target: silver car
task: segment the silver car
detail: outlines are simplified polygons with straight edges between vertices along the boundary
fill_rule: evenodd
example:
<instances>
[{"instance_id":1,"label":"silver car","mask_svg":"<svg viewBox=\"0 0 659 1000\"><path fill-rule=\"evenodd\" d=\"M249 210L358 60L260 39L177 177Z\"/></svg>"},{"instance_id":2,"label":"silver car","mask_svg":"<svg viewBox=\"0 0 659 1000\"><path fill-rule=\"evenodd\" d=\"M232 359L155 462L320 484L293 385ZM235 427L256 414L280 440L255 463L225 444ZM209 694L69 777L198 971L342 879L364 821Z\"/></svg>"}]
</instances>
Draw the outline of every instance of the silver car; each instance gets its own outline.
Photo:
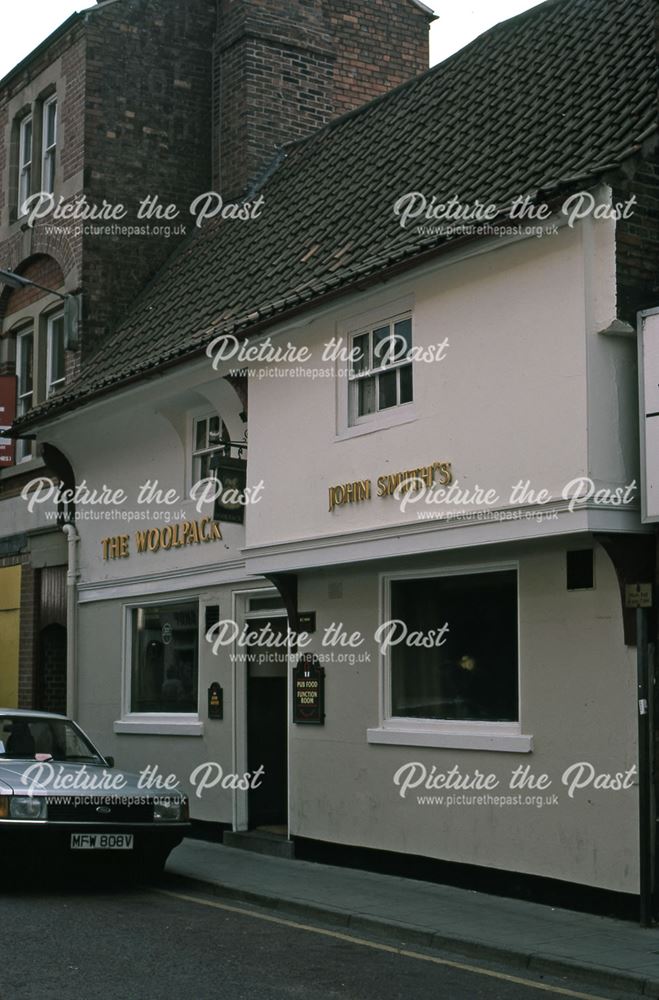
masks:
<instances>
[{"instance_id":1,"label":"silver car","mask_svg":"<svg viewBox=\"0 0 659 1000\"><path fill-rule=\"evenodd\" d=\"M9 859L28 853L34 858L55 852L70 859L113 860L134 866L142 873L153 874L161 871L171 850L180 843L189 828L188 802L185 796L175 793L158 794L141 787L139 776L114 769L114 759L101 754L75 722L57 714L0 708L0 858Z\"/></svg>"}]
</instances>

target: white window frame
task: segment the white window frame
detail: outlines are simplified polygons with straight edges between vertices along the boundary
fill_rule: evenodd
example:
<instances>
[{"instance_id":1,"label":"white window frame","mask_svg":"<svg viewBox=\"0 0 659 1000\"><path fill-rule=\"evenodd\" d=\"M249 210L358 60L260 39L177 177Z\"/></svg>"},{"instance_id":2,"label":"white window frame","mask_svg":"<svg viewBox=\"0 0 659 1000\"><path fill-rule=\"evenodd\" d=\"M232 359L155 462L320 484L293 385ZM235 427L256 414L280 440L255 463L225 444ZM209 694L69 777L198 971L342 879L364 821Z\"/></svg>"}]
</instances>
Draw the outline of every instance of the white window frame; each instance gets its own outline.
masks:
<instances>
[{"instance_id":1,"label":"white window frame","mask_svg":"<svg viewBox=\"0 0 659 1000\"><path fill-rule=\"evenodd\" d=\"M18 174L18 213L19 217L25 216L24 204L31 194L32 180L32 170L34 158L34 119L32 114L28 114L21 119L19 129L19 151ZM29 124L31 128L30 149L30 159L24 159L25 133Z\"/></svg>"},{"instance_id":2,"label":"white window frame","mask_svg":"<svg viewBox=\"0 0 659 1000\"><path fill-rule=\"evenodd\" d=\"M41 190L50 194L54 193L56 170L56 159L58 128L58 111L57 96L53 95L44 102L42 112L42 159L41 182ZM50 108L55 105L54 128L54 137L52 143L48 144L48 133L47 128ZM47 184L47 167L52 161L52 182Z\"/></svg>"},{"instance_id":3,"label":"white window frame","mask_svg":"<svg viewBox=\"0 0 659 1000\"><path fill-rule=\"evenodd\" d=\"M53 379L53 370L54 356L53 345L54 331L53 327L55 322L61 319L63 324L64 318L64 312L59 310L46 316L46 398L50 397L59 388L65 384L66 380L65 375L58 379ZM62 326L62 351L64 354L64 324Z\"/></svg>"},{"instance_id":4,"label":"white window frame","mask_svg":"<svg viewBox=\"0 0 659 1000\"><path fill-rule=\"evenodd\" d=\"M373 421L384 413L412 405L414 401L414 394L412 389L412 399L400 403L400 370L405 367L412 367L412 378L414 378L414 362L403 357L387 363L375 363L374 353L375 349L374 340L375 331L386 326L390 328L390 338L393 342L393 333L396 323L409 320L412 332L412 347L414 330L413 317L409 310L404 313L385 318L378 323L372 323L351 332L348 347L350 352L356 349L356 340L364 336L369 337L369 352L374 362L362 372L355 372L352 362L348 376L348 392L349 406L348 423L352 427ZM357 411L357 391L359 383L368 378L375 378L376 407L373 412L361 415ZM390 407L382 408L378 407L379 383L379 376L396 372L396 392L397 402Z\"/></svg>"},{"instance_id":5,"label":"white window frame","mask_svg":"<svg viewBox=\"0 0 659 1000\"><path fill-rule=\"evenodd\" d=\"M202 691L201 674L201 654L204 638L204 624L202 614L202 602L199 594L191 594L185 593L173 598L161 598L150 600L140 600L126 604L123 608L123 656L121 718L113 723L114 733L125 734L176 735L183 736L203 736L204 726L200 716L200 703ZM198 615L197 640L198 644L197 667L197 685L198 691L196 712L164 713L133 712L131 708L132 680L132 662L133 644L132 625L133 611L140 608L191 603L197 601Z\"/></svg>"},{"instance_id":6,"label":"white window frame","mask_svg":"<svg viewBox=\"0 0 659 1000\"><path fill-rule=\"evenodd\" d=\"M514 570L517 575L518 680L518 722L503 722L421 719L392 716L391 675L391 652L380 656L380 726L367 730L367 742L374 744L389 744L407 746L503 751L520 753L531 752L533 748L533 736L522 734L522 696L519 597L519 562L515 562L435 568L422 571L413 570L380 574L379 622L391 620L391 583L395 580L415 580L490 572L494 573Z\"/></svg>"},{"instance_id":7,"label":"white window frame","mask_svg":"<svg viewBox=\"0 0 659 1000\"><path fill-rule=\"evenodd\" d=\"M30 410L34 404L35 390L36 359L35 354L36 345L35 328L33 323L16 332L16 365L17 387L17 417ZM28 337L32 340L32 386L29 392L21 392L21 372L24 349L24 344ZM18 439L16 450L16 465L31 460L32 456L32 444L30 440ZM20 403L29 399L29 403L23 411Z\"/></svg>"},{"instance_id":8,"label":"white window frame","mask_svg":"<svg viewBox=\"0 0 659 1000\"><path fill-rule=\"evenodd\" d=\"M390 427L413 422L417 419L416 400L417 392L414 384L412 401L375 412L353 420L351 394L350 364L340 357L336 360L336 411L335 440L340 441L379 431ZM352 314L339 321L335 329L335 337L343 346L347 354L350 350L353 337L399 319L412 318L412 344L415 337L415 300L413 294L408 294L372 307L359 314ZM417 367L412 361L414 382L416 382Z\"/></svg>"}]
</instances>

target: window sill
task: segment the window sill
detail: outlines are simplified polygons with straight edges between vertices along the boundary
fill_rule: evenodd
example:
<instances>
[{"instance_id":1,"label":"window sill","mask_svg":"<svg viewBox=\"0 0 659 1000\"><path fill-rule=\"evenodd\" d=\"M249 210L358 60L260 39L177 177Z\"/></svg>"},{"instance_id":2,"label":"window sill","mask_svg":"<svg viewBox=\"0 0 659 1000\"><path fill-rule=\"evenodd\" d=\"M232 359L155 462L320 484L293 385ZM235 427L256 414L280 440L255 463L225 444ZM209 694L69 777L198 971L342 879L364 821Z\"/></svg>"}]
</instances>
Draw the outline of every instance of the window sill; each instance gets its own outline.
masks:
<instances>
[{"instance_id":1,"label":"window sill","mask_svg":"<svg viewBox=\"0 0 659 1000\"><path fill-rule=\"evenodd\" d=\"M529 735L480 731L453 732L436 729L382 728L367 729L367 740L369 744L381 744L402 746L496 751L501 752L530 753L533 749L533 737Z\"/></svg>"},{"instance_id":2,"label":"window sill","mask_svg":"<svg viewBox=\"0 0 659 1000\"><path fill-rule=\"evenodd\" d=\"M341 441L376 432L389 428L402 425L416 421L417 415L414 404L405 404L403 410L399 407L393 408L389 411L382 411L371 420L365 420L356 424L342 427L335 436L335 441Z\"/></svg>"},{"instance_id":3,"label":"window sill","mask_svg":"<svg viewBox=\"0 0 659 1000\"><path fill-rule=\"evenodd\" d=\"M204 736L204 724L196 717L180 717L179 721L175 717L157 716L152 718L145 717L127 718L113 722L113 731L117 734L191 736Z\"/></svg>"}]
</instances>

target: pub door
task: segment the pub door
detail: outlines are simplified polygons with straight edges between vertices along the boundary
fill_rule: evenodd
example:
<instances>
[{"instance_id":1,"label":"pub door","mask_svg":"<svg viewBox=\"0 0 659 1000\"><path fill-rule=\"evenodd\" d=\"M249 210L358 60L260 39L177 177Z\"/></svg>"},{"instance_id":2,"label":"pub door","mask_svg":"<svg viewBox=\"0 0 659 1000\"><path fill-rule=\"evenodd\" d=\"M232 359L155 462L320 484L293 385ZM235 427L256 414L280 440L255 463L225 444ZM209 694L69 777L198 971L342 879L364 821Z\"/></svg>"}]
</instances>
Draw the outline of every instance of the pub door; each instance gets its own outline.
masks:
<instances>
[{"instance_id":1,"label":"pub door","mask_svg":"<svg viewBox=\"0 0 659 1000\"><path fill-rule=\"evenodd\" d=\"M248 651L247 674L247 745L248 769L252 775L262 766L263 772L259 786L248 791L248 829L261 829L272 833L287 834L287 788L288 780L287 737L287 701L288 697L287 674L287 646L250 646ZM283 616L265 619L247 620L249 630L259 630L268 622L276 635L285 635L287 631L287 618Z\"/></svg>"}]
</instances>

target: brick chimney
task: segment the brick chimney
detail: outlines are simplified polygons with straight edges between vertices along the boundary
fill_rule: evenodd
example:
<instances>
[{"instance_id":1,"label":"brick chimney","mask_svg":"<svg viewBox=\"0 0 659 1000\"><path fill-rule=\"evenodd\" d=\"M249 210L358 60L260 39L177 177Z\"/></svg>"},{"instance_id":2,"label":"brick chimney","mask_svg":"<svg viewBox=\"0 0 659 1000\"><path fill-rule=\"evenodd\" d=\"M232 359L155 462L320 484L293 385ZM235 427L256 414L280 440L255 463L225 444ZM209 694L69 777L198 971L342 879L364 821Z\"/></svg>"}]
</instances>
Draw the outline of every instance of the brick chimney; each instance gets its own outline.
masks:
<instances>
[{"instance_id":1,"label":"brick chimney","mask_svg":"<svg viewBox=\"0 0 659 1000\"><path fill-rule=\"evenodd\" d=\"M278 147L303 136L429 68L428 29L433 15L419 0L372 0L357 7L347 0L218 0L218 26L214 49L214 119L213 168L214 188L229 200L246 193L271 163Z\"/></svg>"}]
</instances>

